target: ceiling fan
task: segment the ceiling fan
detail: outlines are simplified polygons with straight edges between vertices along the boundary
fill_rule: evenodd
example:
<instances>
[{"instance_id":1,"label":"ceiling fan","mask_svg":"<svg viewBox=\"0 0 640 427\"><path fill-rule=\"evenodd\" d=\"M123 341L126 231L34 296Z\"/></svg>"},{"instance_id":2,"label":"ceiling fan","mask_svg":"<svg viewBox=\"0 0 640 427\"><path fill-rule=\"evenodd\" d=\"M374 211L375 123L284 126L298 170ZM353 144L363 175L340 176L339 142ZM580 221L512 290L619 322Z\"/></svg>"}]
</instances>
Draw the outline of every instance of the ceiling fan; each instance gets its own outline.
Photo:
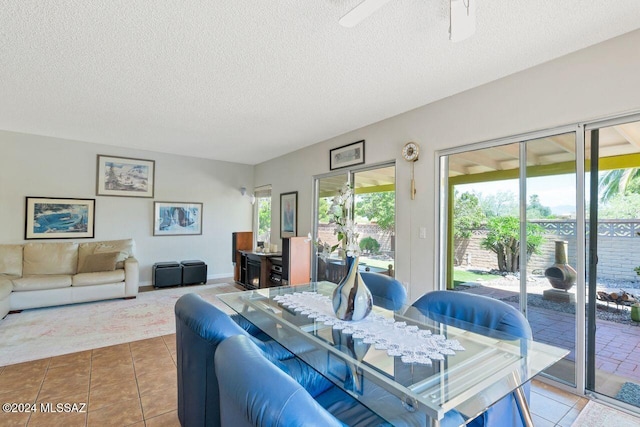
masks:
<instances>
[{"instance_id":1,"label":"ceiling fan","mask_svg":"<svg viewBox=\"0 0 640 427\"><path fill-rule=\"evenodd\" d=\"M449 0L450 4L450 18L449 39L455 42L463 40L475 33L476 25L475 13L477 0ZM339 20L339 24L345 27L350 28L358 24L372 14L392 0L364 0L346 14Z\"/></svg>"}]
</instances>

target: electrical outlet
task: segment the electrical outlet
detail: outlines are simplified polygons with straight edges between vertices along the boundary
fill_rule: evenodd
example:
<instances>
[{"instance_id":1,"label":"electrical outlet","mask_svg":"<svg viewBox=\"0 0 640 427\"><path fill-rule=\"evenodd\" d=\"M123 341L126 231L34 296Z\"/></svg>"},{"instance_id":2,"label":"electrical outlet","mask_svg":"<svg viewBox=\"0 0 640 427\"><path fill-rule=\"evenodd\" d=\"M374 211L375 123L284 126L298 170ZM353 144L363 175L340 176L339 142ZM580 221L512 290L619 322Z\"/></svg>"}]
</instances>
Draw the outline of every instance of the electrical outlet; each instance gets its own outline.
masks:
<instances>
[{"instance_id":1,"label":"electrical outlet","mask_svg":"<svg viewBox=\"0 0 640 427\"><path fill-rule=\"evenodd\" d=\"M426 227L420 227L419 232L419 237L422 239L426 239L426 235L427 231L426 232Z\"/></svg>"}]
</instances>

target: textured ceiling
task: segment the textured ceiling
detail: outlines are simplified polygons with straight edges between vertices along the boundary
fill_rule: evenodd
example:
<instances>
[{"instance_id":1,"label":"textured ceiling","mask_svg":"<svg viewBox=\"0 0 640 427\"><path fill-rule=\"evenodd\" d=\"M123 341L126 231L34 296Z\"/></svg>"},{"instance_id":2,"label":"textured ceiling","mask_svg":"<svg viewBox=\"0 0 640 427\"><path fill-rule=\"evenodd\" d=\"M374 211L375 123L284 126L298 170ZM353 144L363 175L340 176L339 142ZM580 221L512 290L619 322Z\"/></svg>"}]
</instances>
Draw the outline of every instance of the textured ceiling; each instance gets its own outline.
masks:
<instances>
[{"instance_id":1,"label":"textured ceiling","mask_svg":"<svg viewBox=\"0 0 640 427\"><path fill-rule=\"evenodd\" d=\"M448 40L448 0L392 0L354 28L341 28L337 20L361 0L181 1L124 0L0 0L0 129L214 159L255 164L406 111L630 31L640 27L640 0L479 0L477 7L477 33L469 39L455 44Z\"/></svg>"}]
</instances>

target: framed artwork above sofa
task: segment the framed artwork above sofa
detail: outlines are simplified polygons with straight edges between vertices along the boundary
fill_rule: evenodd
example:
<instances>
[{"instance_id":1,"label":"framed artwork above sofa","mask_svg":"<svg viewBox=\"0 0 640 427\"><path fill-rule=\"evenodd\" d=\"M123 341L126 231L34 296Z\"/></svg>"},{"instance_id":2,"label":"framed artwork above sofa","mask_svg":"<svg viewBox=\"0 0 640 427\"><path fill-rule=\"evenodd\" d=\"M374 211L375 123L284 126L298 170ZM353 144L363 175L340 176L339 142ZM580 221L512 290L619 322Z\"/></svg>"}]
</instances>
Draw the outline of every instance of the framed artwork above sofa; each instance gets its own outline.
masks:
<instances>
[{"instance_id":1,"label":"framed artwork above sofa","mask_svg":"<svg viewBox=\"0 0 640 427\"><path fill-rule=\"evenodd\" d=\"M95 199L56 198L44 197L26 197L25 240L36 239L94 238L95 218Z\"/></svg>"},{"instance_id":2,"label":"framed artwork above sofa","mask_svg":"<svg viewBox=\"0 0 640 427\"><path fill-rule=\"evenodd\" d=\"M154 193L155 161L149 160L101 155L97 155L97 184L96 195L101 196L112 196L139 197L154 198Z\"/></svg>"}]
</instances>

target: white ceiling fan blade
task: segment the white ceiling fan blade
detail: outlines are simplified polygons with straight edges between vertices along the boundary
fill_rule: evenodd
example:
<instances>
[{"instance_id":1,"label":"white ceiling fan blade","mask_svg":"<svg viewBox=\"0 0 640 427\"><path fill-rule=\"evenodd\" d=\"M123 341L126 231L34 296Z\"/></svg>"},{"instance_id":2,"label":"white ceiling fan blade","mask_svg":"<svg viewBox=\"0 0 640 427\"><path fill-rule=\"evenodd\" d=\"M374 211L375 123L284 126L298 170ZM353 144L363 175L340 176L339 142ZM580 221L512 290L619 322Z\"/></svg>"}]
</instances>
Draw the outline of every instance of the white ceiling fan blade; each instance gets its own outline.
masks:
<instances>
[{"instance_id":1,"label":"white ceiling fan blade","mask_svg":"<svg viewBox=\"0 0 640 427\"><path fill-rule=\"evenodd\" d=\"M467 39L476 32L476 0L450 0L450 41L457 42Z\"/></svg>"},{"instance_id":2,"label":"white ceiling fan blade","mask_svg":"<svg viewBox=\"0 0 640 427\"><path fill-rule=\"evenodd\" d=\"M339 20L339 24L345 27L349 28L353 27L369 16L381 7L391 0L364 0Z\"/></svg>"}]
</instances>

